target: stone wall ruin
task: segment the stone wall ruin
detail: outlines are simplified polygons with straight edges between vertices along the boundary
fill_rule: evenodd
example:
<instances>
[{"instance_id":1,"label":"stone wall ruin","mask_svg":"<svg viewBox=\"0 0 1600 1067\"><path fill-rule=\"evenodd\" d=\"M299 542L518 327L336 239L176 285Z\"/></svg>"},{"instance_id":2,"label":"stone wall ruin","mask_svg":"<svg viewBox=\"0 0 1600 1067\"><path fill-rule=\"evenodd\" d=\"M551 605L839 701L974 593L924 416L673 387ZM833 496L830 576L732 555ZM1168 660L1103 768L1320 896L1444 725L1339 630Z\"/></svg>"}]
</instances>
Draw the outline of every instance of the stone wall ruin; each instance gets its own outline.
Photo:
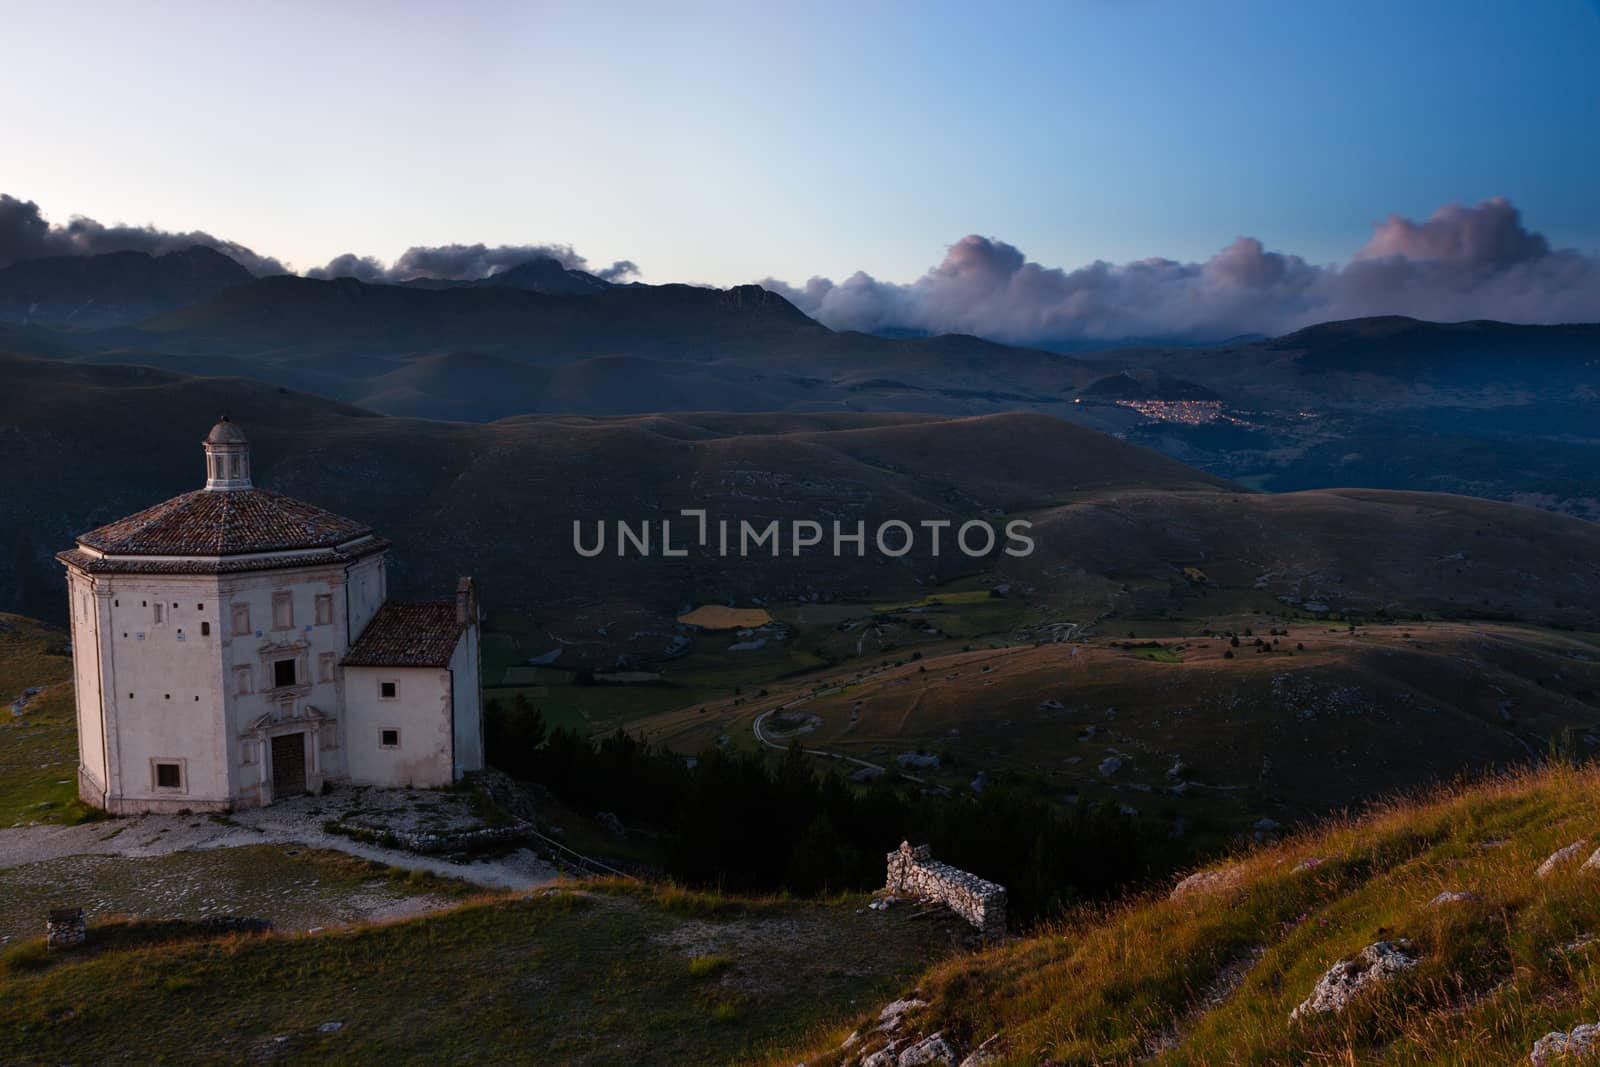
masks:
<instances>
[{"instance_id":1,"label":"stone wall ruin","mask_svg":"<svg viewBox=\"0 0 1600 1067\"><path fill-rule=\"evenodd\" d=\"M904 840L897 850L887 854L887 871L886 888L889 892L939 901L983 933L984 938L1000 939L1006 934L1006 892L1004 887L932 859L930 846L913 846Z\"/></svg>"}]
</instances>

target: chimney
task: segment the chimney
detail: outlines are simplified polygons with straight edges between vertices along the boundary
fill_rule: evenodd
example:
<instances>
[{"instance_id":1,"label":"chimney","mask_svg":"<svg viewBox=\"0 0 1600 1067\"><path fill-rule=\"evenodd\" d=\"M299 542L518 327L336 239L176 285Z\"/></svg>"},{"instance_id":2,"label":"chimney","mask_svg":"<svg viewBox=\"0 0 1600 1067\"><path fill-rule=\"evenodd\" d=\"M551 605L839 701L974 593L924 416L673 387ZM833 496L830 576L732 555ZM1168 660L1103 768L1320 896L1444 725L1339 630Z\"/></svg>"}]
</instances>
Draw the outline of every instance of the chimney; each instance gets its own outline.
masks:
<instances>
[{"instance_id":1,"label":"chimney","mask_svg":"<svg viewBox=\"0 0 1600 1067\"><path fill-rule=\"evenodd\" d=\"M456 620L458 625L464 626L478 622L478 609L475 585L471 577L463 576L458 579L456 590Z\"/></svg>"}]
</instances>

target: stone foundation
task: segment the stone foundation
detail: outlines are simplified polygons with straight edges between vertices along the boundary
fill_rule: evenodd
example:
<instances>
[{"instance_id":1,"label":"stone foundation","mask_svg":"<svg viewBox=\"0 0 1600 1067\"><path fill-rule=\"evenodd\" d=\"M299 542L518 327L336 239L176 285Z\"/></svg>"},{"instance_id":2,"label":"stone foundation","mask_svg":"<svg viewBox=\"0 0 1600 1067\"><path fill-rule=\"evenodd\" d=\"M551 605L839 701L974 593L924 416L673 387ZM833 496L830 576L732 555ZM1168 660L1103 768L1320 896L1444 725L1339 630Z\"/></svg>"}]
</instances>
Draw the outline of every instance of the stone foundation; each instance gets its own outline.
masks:
<instances>
[{"instance_id":1,"label":"stone foundation","mask_svg":"<svg viewBox=\"0 0 1600 1067\"><path fill-rule=\"evenodd\" d=\"M941 902L982 932L985 938L1001 939L1006 933L1006 891L1004 887L932 859L930 847L926 845L914 847L903 841L897 850L887 854L886 890L894 893L912 895Z\"/></svg>"}]
</instances>

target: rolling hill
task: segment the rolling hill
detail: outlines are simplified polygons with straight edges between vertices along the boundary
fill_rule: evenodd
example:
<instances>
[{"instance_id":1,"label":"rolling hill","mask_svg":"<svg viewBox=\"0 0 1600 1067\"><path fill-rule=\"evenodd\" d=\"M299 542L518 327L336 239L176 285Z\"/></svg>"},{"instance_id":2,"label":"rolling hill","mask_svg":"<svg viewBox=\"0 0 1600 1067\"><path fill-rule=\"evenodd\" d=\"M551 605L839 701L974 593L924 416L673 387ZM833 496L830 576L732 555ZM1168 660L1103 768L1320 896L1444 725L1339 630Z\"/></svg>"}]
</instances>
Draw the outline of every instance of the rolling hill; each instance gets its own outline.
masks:
<instances>
[{"instance_id":1,"label":"rolling hill","mask_svg":"<svg viewBox=\"0 0 1600 1067\"><path fill-rule=\"evenodd\" d=\"M702 602L844 600L903 595L966 575L985 574L1032 589L1033 601L1068 619L1157 616L1201 599L1212 614L1323 597L1334 610L1421 612L1591 625L1600 602L1600 527L1531 509L1459 497L1358 491L1261 496L1093 430L1038 415L690 414L606 418L530 416L479 424L396 418L245 380L187 377L157 370L6 357L0 371L13 387L0 394L0 519L4 607L49 618L60 616L59 579L51 556L80 532L187 489L199 482L198 436L220 411L231 414L255 440L259 483L368 520L397 542L398 588L434 587L465 571L481 575L490 607L529 612L600 663L626 650L647 659L676 643L675 615ZM1028 558L863 554L753 555L734 563L706 550L680 559L610 554L580 560L573 551L573 524L670 520L684 507L706 507L713 521L862 523L1028 519L1038 549ZM1212 580L1197 586L1182 568L1201 567Z\"/></svg>"}]
</instances>

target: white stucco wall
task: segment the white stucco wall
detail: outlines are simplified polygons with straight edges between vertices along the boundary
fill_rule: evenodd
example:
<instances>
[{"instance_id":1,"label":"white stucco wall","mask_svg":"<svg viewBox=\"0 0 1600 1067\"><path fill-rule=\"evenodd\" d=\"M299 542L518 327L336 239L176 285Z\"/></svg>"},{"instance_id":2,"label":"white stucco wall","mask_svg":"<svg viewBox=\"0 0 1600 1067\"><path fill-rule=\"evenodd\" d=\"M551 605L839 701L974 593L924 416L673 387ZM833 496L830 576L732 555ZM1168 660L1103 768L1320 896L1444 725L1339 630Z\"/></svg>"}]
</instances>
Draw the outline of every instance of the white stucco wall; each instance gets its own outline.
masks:
<instances>
[{"instance_id":1,"label":"white stucco wall","mask_svg":"<svg viewBox=\"0 0 1600 1067\"><path fill-rule=\"evenodd\" d=\"M352 784L397 787L437 787L452 784L451 729L451 672L443 668L346 667L345 675L346 756ZM400 732L398 748L386 748L381 745L381 731L392 728ZM386 681L397 684L395 699L382 698L380 685Z\"/></svg>"},{"instance_id":2,"label":"white stucco wall","mask_svg":"<svg viewBox=\"0 0 1600 1067\"><path fill-rule=\"evenodd\" d=\"M386 599L386 568L385 557L380 554L359 561L348 568L347 595L347 607L348 613L346 641L352 645Z\"/></svg>"},{"instance_id":3,"label":"white stucco wall","mask_svg":"<svg viewBox=\"0 0 1600 1067\"><path fill-rule=\"evenodd\" d=\"M107 772L100 685L102 654L100 618L103 612L108 613L110 601L97 596L93 581L88 575L69 571L68 578L74 678L80 758L79 775L79 793L86 803L103 807L107 782Z\"/></svg>"},{"instance_id":4,"label":"white stucco wall","mask_svg":"<svg viewBox=\"0 0 1600 1067\"><path fill-rule=\"evenodd\" d=\"M102 654L100 699L105 713L108 806L112 812L226 808L231 802L218 620L218 591L215 577L179 575L122 575L95 577L105 606L95 624ZM155 763L179 763L182 781L176 790L157 787ZM91 717L89 701L80 696L80 718ZM208 622L210 634L201 633Z\"/></svg>"},{"instance_id":5,"label":"white stucco wall","mask_svg":"<svg viewBox=\"0 0 1600 1067\"><path fill-rule=\"evenodd\" d=\"M88 574L68 568L80 758L80 796L113 812L213 810L271 802L269 740L275 733L308 732L307 787L345 778L342 660L348 649L353 612L362 614L362 627L381 602L387 580L381 555L348 567L361 575L355 604L347 594L347 567L331 565L221 575ZM177 790L158 787L154 764L179 763L183 773ZM272 663L281 658L296 660L296 684L276 687ZM287 594L292 610L287 626L274 618L274 594ZM248 607L248 631L234 634L234 607ZM238 693L238 667L250 668L249 693ZM322 622L317 615L317 596L327 596Z\"/></svg>"},{"instance_id":6,"label":"white stucco wall","mask_svg":"<svg viewBox=\"0 0 1600 1067\"><path fill-rule=\"evenodd\" d=\"M222 668L227 692L228 760L235 773L234 797L242 807L272 802L269 749L271 735L301 731L317 733L308 748L307 787L315 791L325 779L338 780L346 774L342 753L342 685L339 664L347 651L348 611L345 568L339 565L286 571L250 572L224 577L222 584L224 629ZM273 664L281 658L296 661L296 685L280 688L275 685ZM291 607L290 626L279 627L274 617L274 594L288 594ZM233 634L236 608L248 608L249 630L243 634ZM330 597L328 622L317 622L316 605L318 595ZM381 585L383 568L380 559L369 564L369 584ZM239 693L240 668L249 668L249 693ZM326 718L321 726L307 721L312 708ZM265 718L269 721L261 730L256 726Z\"/></svg>"}]
</instances>

